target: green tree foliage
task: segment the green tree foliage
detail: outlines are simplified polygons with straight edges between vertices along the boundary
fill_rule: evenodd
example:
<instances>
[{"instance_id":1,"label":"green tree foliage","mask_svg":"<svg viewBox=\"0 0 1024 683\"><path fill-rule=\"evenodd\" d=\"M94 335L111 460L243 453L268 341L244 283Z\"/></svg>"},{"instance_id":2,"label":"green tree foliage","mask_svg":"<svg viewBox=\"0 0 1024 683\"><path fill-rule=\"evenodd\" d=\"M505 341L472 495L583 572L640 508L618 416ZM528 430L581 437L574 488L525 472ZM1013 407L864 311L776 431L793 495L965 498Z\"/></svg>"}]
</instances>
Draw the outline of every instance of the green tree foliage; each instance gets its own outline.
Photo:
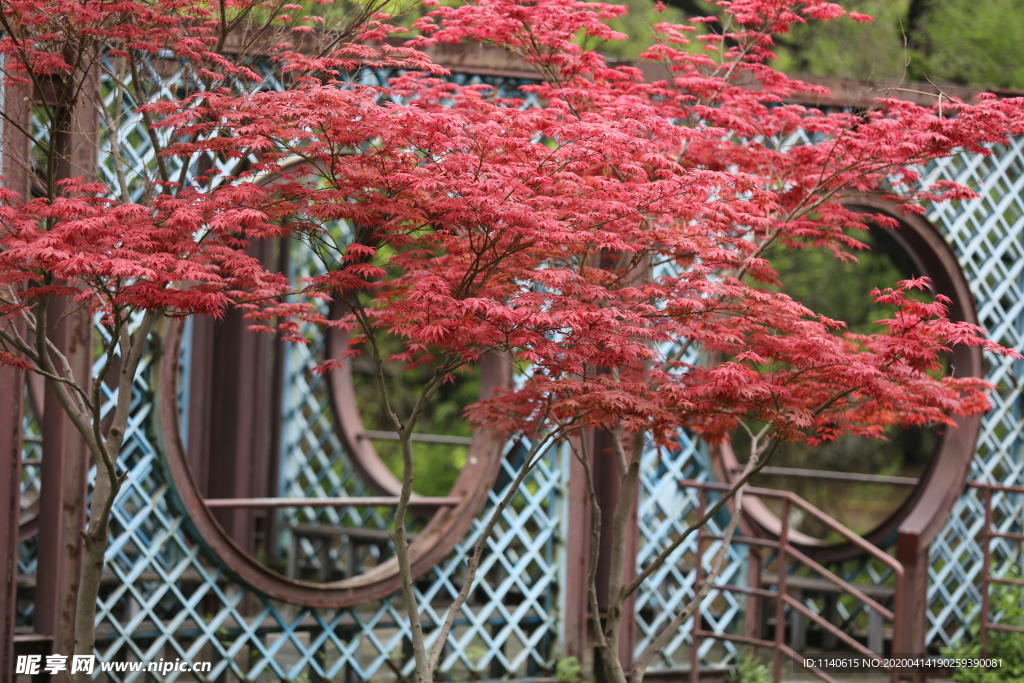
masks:
<instances>
[{"instance_id":1,"label":"green tree foliage","mask_svg":"<svg viewBox=\"0 0 1024 683\"><path fill-rule=\"evenodd\" d=\"M935 82L946 82L996 88L1024 88L1024 41L1020 40L1024 32L1024 0L945 0L931 3L928 12L922 23L918 49L912 55L910 76L918 79L927 74Z\"/></svg>"},{"instance_id":2,"label":"green tree foliage","mask_svg":"<svg viewBox=\"0 0 1024 683\"><path fill-rule=\"evenodd\" d=\"M850 21L819 23L794 27L791 33L779 39L777 68L794 73L872 80L932 81L937 84L952 84L991 88L1024 88L1024 20L1024 0L842 0L843 8L869 15L875 19L873 23L860 24Z\"/></svg>"},{"instance_id":3,"label":"green tree foliage","mask_svg":"<svg viewBox=\"0 0 1024 683\"><path fill-rule=\"evenodd\" d=\"M982 652L980 640L980 619L976 614L971 624L969 637L951 647L941 650L944 657L967 660L992 659L1000 660L997 667L961 667L956 670L953 679L956 683L1009 683L1024 680L1024 637L1016 633L992 629L988 634L988 647L986 652ZM1019 628L1024 627L1024 592L1019 585L991 585L989 613L995 623ZM1018 581L1023 577L1019 568L1012 566L1006 572L993 565L992 570L994 575Z\"/></svg>"},{"instance_id":4,"label":"green tree foliage","mask_svg":"<svg viewBox=\"0 0 1024 683\"><path fill-rule=\"evenodd\" d=\"M910 0L847 0L842 3L845 8L871 16L876 21L863 24L848 20L796 26L791 33L779 39L777 68L792 73L865 79L897 80L903 77L909 54L905 42Z\"/></svg>"},{"instance_id":5,"label":"green tree foliage","mask_svg":"<svg viewBox=\"0 0 1024 683\"><path fill-rule=\"evenodd\" d=\"M471 428L462 415L462 409L479 399L479 373L472 369L454 376L442 386L426 413L420 418L416 433L464 437L471 436ZM447 496L466 461L469 446L417 441L412 444L417 471L413 486L416 493L428 496ZM433 369L430 365L413 368L397 361L385 362L386 383L393 410L403 419L407 417ZM366 430L389 431L393 428L382 407L372 364L368 357L362 356L354 360L353 381L357 401ZM372 443L382 460L398 478L402 472L402 458L399 441L391 439L373 439ZM387 339L386 350L389 354L400 350L400 345L392 339Z\"/></svg>"}]
</instances>

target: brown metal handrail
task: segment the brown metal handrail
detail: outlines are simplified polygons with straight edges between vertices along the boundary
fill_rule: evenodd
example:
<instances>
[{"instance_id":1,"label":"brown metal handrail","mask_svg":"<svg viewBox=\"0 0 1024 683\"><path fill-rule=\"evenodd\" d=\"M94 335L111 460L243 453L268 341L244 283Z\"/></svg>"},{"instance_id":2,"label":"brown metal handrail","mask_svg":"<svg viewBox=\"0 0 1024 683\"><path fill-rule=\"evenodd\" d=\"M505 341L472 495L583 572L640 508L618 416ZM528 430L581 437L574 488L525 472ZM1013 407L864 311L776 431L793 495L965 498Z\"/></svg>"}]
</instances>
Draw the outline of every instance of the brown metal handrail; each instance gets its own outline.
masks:
<instances>
[{"instance_id":1,"label":"brown metal handrail","mask_svg":"<svg viewBox=\"0 0 1024 683\"><path fill-rule=\"evenodd\" d=\"M203 501L207 507L216 509L231 508L277 508L300 507L397 507L400 501L398 496L367 496L365 497L344 497L294 498L269 497L251 498L208 498ZM409 502L410 507L419 508L431 508L452 507L461 503L463 499L457 496L441 497L431 497L413 496Z\"/></svg>"},{"instance_id":2,"label":"brown metal handrail","mask_svg":"<svg viewBox=\"0 0 1024 683\"><path fill-rule=\"evenodd\" d=\"M715 633L702 630L700 610L695 611L691 639L690 683L697 683L699 676L699 649L703 639L725 640L774 650L774 681L782 681L783 657L802 664L801 656L785 644L785 611L787 606L803 615L855 651L876 660L878 655L789 595L786 590L791 558L811 569L838 588L839 592L851 595L880 616L893 622L894 639L901 631L899 625L904 617L903 599L904 569L902 564L792 492L747 486L743 495L781 500L781 532L777 540L757 538L734 537L732 542L772 548L778 552L778 576L775 591L746 586L714 585L713 589L744 594L756 599L774 599L776 603L776 626L773 642L748 636ZM896 580L891 611L799 550L789 540L791 507L796 507L823 523L871 556L892 569ZM706 514L708 491L725 492L731 490L731 484L682 480L679 486L699 490L699 518ZM709 540L723 540L723 535L707 534L702 526L698 531L695 558L695 591L700 589L703 569L703 542ZM807 666L808 670L824 681L835 683L835 679L817 667ZM900 670L889 669L891 682L896 683L899 679ZM899 646L894 640L893 651L900 652Z\"/></svg>"},{"instance_id":3,"label":"brown metal handrail","mask_svg":"<svg viewBox=\"0 0 1024 683\"><path fill-rule=\"evenodd\" d=\"M982 658L987 658L989 631L1000 631L1024 634L1024 627L993 623L990 617L990 585L994 583L1024 586L1024 580L993 576L991 572L991 540L997 538L1024 541L1024 534L997 532L993 531L992 498L994 492L1024 494L1024 486L1010 485L980 482L968 482L968 486L984 491L984 522L982 532L982 547L983 553L981 591L981 601L979 627L979 636Z\"/></svg>"}]
</instances>

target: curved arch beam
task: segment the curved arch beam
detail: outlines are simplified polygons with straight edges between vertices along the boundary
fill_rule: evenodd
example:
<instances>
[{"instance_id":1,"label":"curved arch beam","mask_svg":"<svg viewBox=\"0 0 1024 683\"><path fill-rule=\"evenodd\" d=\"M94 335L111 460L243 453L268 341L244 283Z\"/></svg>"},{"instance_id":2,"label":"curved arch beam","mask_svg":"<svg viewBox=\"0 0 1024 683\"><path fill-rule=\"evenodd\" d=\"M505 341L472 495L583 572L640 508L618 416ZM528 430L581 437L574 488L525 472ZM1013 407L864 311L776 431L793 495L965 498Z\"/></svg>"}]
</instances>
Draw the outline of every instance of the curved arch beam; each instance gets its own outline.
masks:
<instances>
[{"instance_id":1,"label":"curved arch beam","mask_svg":"<svg viewBox=\"0 0 1024 683\"><path fill-rule=\"evenodd\" d=\"M154 394L159 404L156 413L156 444L166 468L172 499L183 513L189 532L233 577L265 596L305 606L331 609L349 607L388 596L401 588L397 560L392 558L359 575L335 582L320 584L290 579L268 568L240 548L221 526L199 491L190 469L180 434L176 391L179 352L183 326L179 321L168 321L160 332L164 337L163 353L154 372ZM490 430L476 430L465 465L450 494L462 501L453 506L438 508L433 517L410 545L409 554L414 578L424 574L444 559L464 536L485 503L499 471L506 437ZM510 386L512 366L493 354L481 361L482 387ZM387 486L387 478L380 476L375 485Z\"/></svg>"},{"instance_id":2,"label":"curved arch beam","mask_svg":"<svg viewBox=\"0 0 1024 683\"><path fill-rule=\"evenodd\" d=\"M898 534L911 530L916 537L931 539L944 522L964 487L981 427L981 416L956 417L957 428L945 430L938 442L935 453L916 488L897 510L863 538L881 548L894 545ZM886 214L898 220L902 228L890 233L912 258L918 271L932 280L935 292L949 297L952 302L949 314L951 320L978 324L976 309L969 285L950 246L927 220L917 215L898 213L892 204L874 195L851 196L843 203L846 207L862 214ZM830 544L790 529L790 540L810 556L821 562L841 561L863 554L853 543ZM781 521L762 501L752 498L744 504L744 515L758 533L777 538L781 530ZM954 347L950 361L955 377L984 377L983 351L977 347ZM717 449L713 459L717 478L730 482L733 472L738 471L738 462L731 448L726 444Z\"/></svg>"}]
</instances>

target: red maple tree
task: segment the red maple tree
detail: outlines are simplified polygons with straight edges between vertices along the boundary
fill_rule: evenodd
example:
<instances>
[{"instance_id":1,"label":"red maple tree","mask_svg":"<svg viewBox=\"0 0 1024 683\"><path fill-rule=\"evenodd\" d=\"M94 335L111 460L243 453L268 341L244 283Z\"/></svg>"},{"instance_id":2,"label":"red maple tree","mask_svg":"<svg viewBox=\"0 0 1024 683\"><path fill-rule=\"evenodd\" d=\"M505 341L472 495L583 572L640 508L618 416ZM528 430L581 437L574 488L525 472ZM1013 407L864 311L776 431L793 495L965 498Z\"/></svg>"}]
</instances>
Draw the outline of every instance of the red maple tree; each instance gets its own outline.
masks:
<instances>
[{"instance_id":1,"label":"red maple tree","mask_svg":"<svg viewBox=\"0 0 1024 683\"><path fill-rule=\"evenodd\" d=\"M196 87L180 99L138 98L136 108L163 144L159 162L186 170L156 178L146 201L130 202L124 189L60 178L56 160L40 197L27 200L4 190L0 215L0 283L4 295L3 361L47 376L101 468L88 532L77 652L92 652L90 599L94 605L132 377L151 327L161 315L218 315L229 305L243 306L258 327L276 326L295 336L301 322L350 331L350 354L367 353L378 367L380 397L402 441L404 469L394 534L407 611L418 614L407 550L406 515L415 472L410 435L442 383L487 352L508 352L521 375L514 389L471 407L468 414L481 427L525 437L530 445L517 485L555 442L571 441L595 496L585 431L598 428L613 434L623 492L610 524L613 537L607 616L601 621L593 556L589 600L605 680L639 682L662 637L625 672L618 656L625 601L684 539L678 539L628 582L624 541L645 442L670 445L684 428L713 443L757 423L747 467L731 493L739 501L745 484L783 441L821 442L846 433L882 438L886 427L941 423L987 409L983 380L939 376L942 355L959 343L1009 353L984 339L980 329L946 319L946 300L923 303L907 295L928 282L878 283L877 299L897 310L873 335L853 335L779 291L767 249L827 246L841 256L861 246L849 231L896 221L846 210L841 199L852 193L878 192L906 211L922 211L926 202L965 199L971 191L949 183L924 184L917 169L931 159L964 151L982 154L1024 126L1021 101L988 97L973 103L944 100L926 108L890 97L866 112L827 112L788 103L798 94L826 92L771 69L773 37L798 21L839 19L845 12L833 3L789 0L720 0L723 33L702 32L699 25L660 25L640 65L610 64L586 43L621 38L607 25L623 8L573 0L484 0L435 9L416 25L420 35L401 49L383 41L396 29L363 16L364 34L320 41L318 51L272 41L259 47L288 81L285 90L250 92L224 79L257 82L251 46L232 54L229 34L247 22L282 23L241 0L198 6L191 2L101 3L14 0L5 4L3 52L9 82L60 92L52 119L58 131L102 51L125 62L174 55L197 73ZM105 354L123 359L114 426L100 425L97 382L73 376L45 339L47 302L58 296L74 301L112 330ZM441 42L481 41L510 50L538 69L540 81L522 89L545 103L532 109L485 86L456 86L419 50ZM334 267L302 284L308 297L342 300L350 313L329 321L311 305L275 303L293 286L244 252L250 241L297 235L309 240ZM383 370L385 334L405 344L394 360L433 368L410 416L391 411ZM454 618L467 596L488 535L484 532L471 560L470 573L442 628L428 636L415 616L411 619L418 682L431 681ZM376 66L402 70L386 88L347 82L343 74ZM243 161L229 176L187 171L198 158ZM662 632L669 638L699 602L699 595ZM488 524L489 532L514 493L514 485ZM603 520L595 504L594 549ZM704 350L701 364L686 352Z\"/></svg>"}]
</instances>

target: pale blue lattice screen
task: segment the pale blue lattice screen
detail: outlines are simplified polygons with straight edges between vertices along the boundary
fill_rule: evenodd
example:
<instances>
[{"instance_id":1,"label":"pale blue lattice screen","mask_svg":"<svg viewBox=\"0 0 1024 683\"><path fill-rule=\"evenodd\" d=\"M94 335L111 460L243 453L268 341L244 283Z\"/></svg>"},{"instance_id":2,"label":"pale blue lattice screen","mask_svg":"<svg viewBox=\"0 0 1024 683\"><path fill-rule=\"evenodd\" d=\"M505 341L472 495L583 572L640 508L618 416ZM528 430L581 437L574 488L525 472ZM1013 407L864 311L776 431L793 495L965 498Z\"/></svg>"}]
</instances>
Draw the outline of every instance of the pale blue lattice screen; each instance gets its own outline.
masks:
<instances>
[{"instance_id":1,"label":"pale blue lattice screen","mask_svg":"<svg viewBox=\"0 0 1024 683\"><path fill-rule=\"evenodd\" d=\"M97 653L102 660L185 659L214 662L210 681L226 675L246 680L308 680L312 679L385 680L411 673L408 623L393 597L344 610L315 610L264 599L234 582L189 538L186 519L172 504L151 431L152 395L148 386L149 363L140 370L129 431L119 464L128 477L114 510L107 577L97 609ZM537 466L492 533L480 572L481 586L456 622L440 669L451 679L526 676L551 669L557 648L564 469L555 453ZM308 372L323 356L322 339L310 345L292 347L288 353L282 451L282 496L357 496L364 490L335 436L325 383ZM436 625L461 585L467 554L481 533L483 522L510 482L518 464L511 450L488 505L466 538L447 559L417 583L427 621ZM115 144L108 135L100 165L104 180L137 200L145 190L141 170L153 162L154 147L140 120L127 113L116 132L116 151L139 171L122 182L110 160ZM294 519L385 528L388 521L374 508L338 511L321 509L292 512ZM147 86L170 96L196 83L188 74L149 67ZM455 80L492 83L503 95L516 91L518 81L457 75ZM107 80L102 94L111 104L122 98L126 113L135 108L130 97ZM115 680L144 680L141 674L114 675ZM382 79L382 74L362 73L361 80ZM271 73L262 87L278 87ZM304 547L304 555L312 561L312 548Z\"/></svg>"},{"instance_id":2,"label":"pale blue lattice screen","mask_svg":"<svg viewBox=\"0 0 1024 683\"><path fill-rule=\"evenodd\" d=\"M991 339L1020 352L1024 351L1024 156L1024 139L1016 138L1009 145L995 147L993 156L962 155L939 161L929 168L929 179L951 179L973 188L980 196L974 200L934 206L927 215L953 247L975 297L980 323ZM982 550L979 540L984 518L982 499L975 490L968 490L958 501L945 528L938 535L931 548L928 623L928 640L950 645L962 638L980 603L979 585L982 567ZM981 482L1024 485L1024 423L1022 419L1024 363L991 355L987 355L987 379L998 387L990 396L993 409L985 416L969 478ZM1020 495L996 494L993 499L995 526L1002 532L1020 532L1024 514L1024 501ZM1021 567L1020 543L998 538L991 544L996 571L1005 571L1010 563Z\"/></svg>"},{"instance_id":3,"label":"pale blue lattice screen","mask_svg":"<svg viewBox=\"0 0 1024 683\"><path fill-rule=\"evenodd\" d=\"M343 677L347 680L389 680L411 669L405 646L409 628L393 598L346 610L314 610L263 599L233 581L190 540L182 514L172 506L151 431L148 363L140 372L126 444L119 463L128 479L115 507L108 571L99 603L97 654L105 660L191 659L215 663L211 680L223 675L260 680ZM540 465L492 535L482 571L481 589L452 634L442 668L450 678L514 677L550 670L558 651L563 493L568 468L554 455ZM953 244L977 299L981 321L994 339L1017 349L1024 348L1024 274L1022 179L1022 142L1018 140L989 159L966 155L934 164L931 173L970 184L982 193L981 199L933 209L929 216ZM306 371L322 356L318 343L289 352L282 451L282 495L356 495L362 490L333 433L325 386ZM981 554L976 539L982 519L977 496L966 494L932 548L929 638L949 643L961 636L976 603ZM678 488L679 478L711 478L705 452L684 437L674 452L649 451L644 459L640 508L640 567L673 536L696 506L696 495ZM1000 386L984 426L971 478L1012 483L1022 480L1020 363L991 358L989 379ZM644 584L637 599L639 649L692 593L693 541L679 549L677 559ZM450 557L418 584L428 621L439 621L464 572L466 549L480 532L480 522ZM142 169L153 160L153 146L140 121L127 116L116 129L118 150L137 174L125 179L126 192L135 200L143 195ZM742 628L742 600L731 593L712 591L701 607L707 629L736 633ZM654 663L667 670L688 664L688 623ZM1021 500L998 496L998 522L1003 530L1020 530ZM701 653L704 664L725 664L734 661L735 647L709 641ZM882 584L887 577L869 564L851 563L841 568L845 576ZM743 583L745 550L733 549L721 581ZM189 78L152 69L153 88L187 88ZM99 163L105 181L121 187L109 157L114 149L108 137ZM511 95L521 82L456 74L455 80L490 83ZM387 520L367 509L344 523L381 527ZM104 98L122 98L126 112L135 108L126 93L104 83ZM493 506L516 465L506 460L505 471L490 499ZM26 577L33 571L30 546L25 544L20 567ZM996 558L1012 561L1015 550L997 543ZM23 483L30 496L36 475L28 468ZM144 674L115 676L115 680L143 680ZM29 415L25 433L38 435ZM25 457L33 457L34 442L27 441ZM29 607L18 615L26 624L31 617ZM714 525L720 531L729 520L720 518ZM265 87L278 87L271 73ZM323 521L337 522L329 511Z\"/></svg>"},{"instance_id":4,"label":"pale blue lattice screen","mask_svg":"<svg viewBox=\"0 0 1024 683\"><path fill-rule=\"evenodd\" d=\"M931 206L927 216L951 244L973 292L981 325L992 340L1024 353L1024 140L1018 137L1010 145L995 147L992 157L964 154L935 162L927 168L926 180L951 179L973 188L980 196L976 200ZM930 644L951 645L963 638L977 614L982 563L980 535L984 519L982 501L977 491L968 488L957 503L948 522L932 544L931 553L927 639ZM998 387L991 395L992 410L985 416L969 480L1019 485L1024 483L1024 422L1022 418L1024 367L1022 362L989 355L987 379ZM641 568L655 550L685 526L682 519L697 505L694 495L679 491L675 483L679 478L714 479L705 453L684 435L676 453L648 453L643 468L640 515L641 535L648 545L641 548L638 564ZM677 550L677 561L659 571L641 588L636 608L639 631L638 653L644 648L662 624L692 596L693 573L681 568L692 566L695 538ZM742 600L736 595L712 592L702 603L703 628L720 633L740 633L744 616ZM994 497L994 524L999 531L1020 533L1024 524L1024 496L997 493ZM891 572L873 560L852 560L829 568L849 581L884 586ZM689 663L689 624L684 624L653 665L669 668ZM999 572L1024 565L1020 543L998 538L992 544L994 569ZM711 666L730 663L737 652L730 644L704 642L700 662ZM745 552L732 552L720 581L744 584ZM838 615L843 625L864 619L863 606L850 610L840 602ZM798 134L781 145L809 143L804 135ZM807 606L820 613L825 605L808 599ZM722 527L729 522L723 518L716 526Z\"/></svg>"}]
</instances>

